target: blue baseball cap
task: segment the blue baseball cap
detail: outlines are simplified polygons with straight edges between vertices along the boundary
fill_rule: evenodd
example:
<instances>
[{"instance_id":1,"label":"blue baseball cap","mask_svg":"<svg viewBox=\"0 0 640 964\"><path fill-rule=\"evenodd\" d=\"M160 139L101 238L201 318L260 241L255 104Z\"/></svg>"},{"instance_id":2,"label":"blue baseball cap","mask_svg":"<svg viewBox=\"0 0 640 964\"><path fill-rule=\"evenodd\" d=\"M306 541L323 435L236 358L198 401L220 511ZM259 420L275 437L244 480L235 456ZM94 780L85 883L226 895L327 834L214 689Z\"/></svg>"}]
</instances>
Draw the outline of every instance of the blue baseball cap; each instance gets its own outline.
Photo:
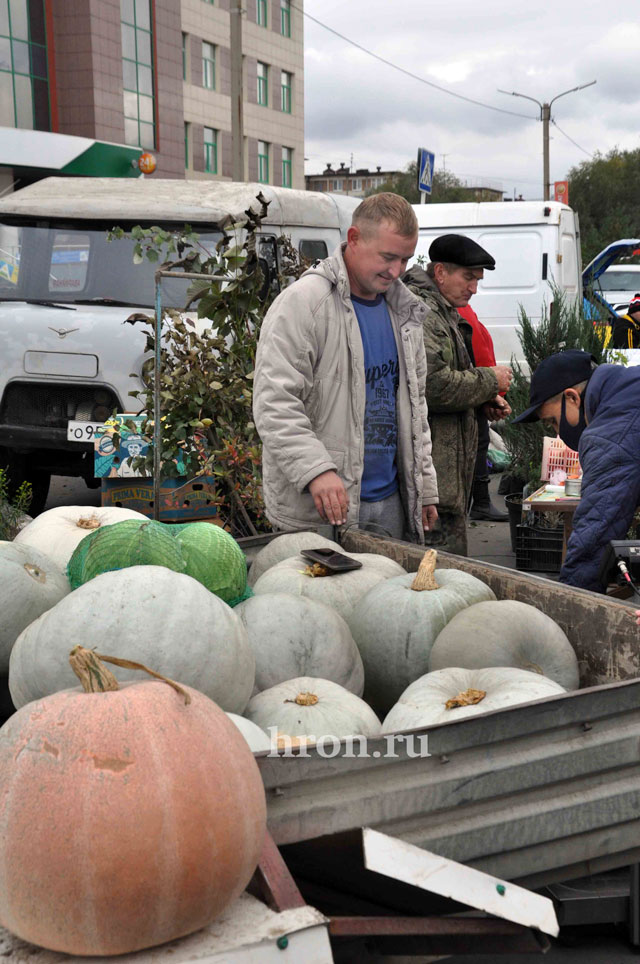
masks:
<instances>
[{"instance_id":1,"label":"blue baseball cap","mask_svg":"<svg viewBox=\"0 0 640 964\"><path fill-rule=\"evenodd\" d=\"M547 401L564 390L590 378L597 365L595 357L590 353L577 349L569 349L552 355L543 360L532 375L530 389L530 405L523 413L513 420L512 424L539 421L538 409Z\"/></svg>"}]
</instances>

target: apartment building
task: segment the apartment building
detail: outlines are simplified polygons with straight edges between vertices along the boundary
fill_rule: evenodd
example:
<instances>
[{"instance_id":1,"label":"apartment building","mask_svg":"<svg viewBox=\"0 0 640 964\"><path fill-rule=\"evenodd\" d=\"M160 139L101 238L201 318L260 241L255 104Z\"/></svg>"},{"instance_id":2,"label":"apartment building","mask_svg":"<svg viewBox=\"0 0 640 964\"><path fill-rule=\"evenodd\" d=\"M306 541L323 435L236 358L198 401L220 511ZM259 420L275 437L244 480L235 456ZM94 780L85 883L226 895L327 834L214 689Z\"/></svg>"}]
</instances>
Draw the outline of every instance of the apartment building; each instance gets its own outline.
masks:
<instances>
[{"instance_id":1,"label":"apartment building","mask_svg":"<svg viewBox=\"0 0 640 964\"><path fill-rule=\"evenodd\" d=\"M52 172L138 176L131 162L145 150L155 155L157 177L231 180L231 83L230 4L240 0L0 0L0 189L13 180L27 181ZM282 186L304 188L303 35L302 0L250 0L242 0L242 47L245 179Z\"/></svg>"}]
</instances>

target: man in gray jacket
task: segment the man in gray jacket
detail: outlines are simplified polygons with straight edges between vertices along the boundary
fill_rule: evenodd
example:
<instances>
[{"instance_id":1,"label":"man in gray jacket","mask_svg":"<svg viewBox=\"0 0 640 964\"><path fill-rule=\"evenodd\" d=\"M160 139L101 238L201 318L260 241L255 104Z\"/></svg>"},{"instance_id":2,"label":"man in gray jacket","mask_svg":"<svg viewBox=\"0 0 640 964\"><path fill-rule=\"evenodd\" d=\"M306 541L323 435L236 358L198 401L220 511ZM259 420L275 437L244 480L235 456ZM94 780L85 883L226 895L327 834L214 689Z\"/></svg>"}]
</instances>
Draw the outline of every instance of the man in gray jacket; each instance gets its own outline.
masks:
<instances>
[{"instance_id":1,"label":"man in gray jacket","mask_svg":"<svg viewBox=\"0 0 640 964\"><path fill-rule=\"evenodd\" d=\"M387 193L368 197L356 208L347 241L332 256L318 263L279 295L263 321L258 347L254 385L254 419L263 443L263 487L267 516L276 530L297 530L316 527L324 521L333 524L376 522L395 537L423 543L425 530L436 525L438 496L425 397L426 363L422 329L426 308L399 280L417 244L418 224L411 205L399 196Z\"/></svg>"}]
</instances>

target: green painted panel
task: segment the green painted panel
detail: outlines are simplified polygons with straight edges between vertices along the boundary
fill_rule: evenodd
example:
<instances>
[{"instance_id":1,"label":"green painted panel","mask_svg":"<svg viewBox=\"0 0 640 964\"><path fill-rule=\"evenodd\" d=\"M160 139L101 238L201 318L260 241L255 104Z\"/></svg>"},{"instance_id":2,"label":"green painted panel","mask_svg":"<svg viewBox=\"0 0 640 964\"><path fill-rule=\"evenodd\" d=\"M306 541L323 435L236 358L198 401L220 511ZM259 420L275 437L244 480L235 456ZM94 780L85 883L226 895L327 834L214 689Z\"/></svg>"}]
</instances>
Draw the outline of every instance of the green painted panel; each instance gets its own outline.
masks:
<instances>
[{"instance_id":1,"label":"green painted panel","mask_svg":"<svg viewBox=\"0 0 640 964\"><path fill-rule=\"evenodd\" d=\"M137 177L140 173L138 169L132 167L132 160L137 159L141 152L140 148L130 148L118 145L97 142L61 169L61 173L69 175L113 177Z\"/></svg>"}]
</instances>

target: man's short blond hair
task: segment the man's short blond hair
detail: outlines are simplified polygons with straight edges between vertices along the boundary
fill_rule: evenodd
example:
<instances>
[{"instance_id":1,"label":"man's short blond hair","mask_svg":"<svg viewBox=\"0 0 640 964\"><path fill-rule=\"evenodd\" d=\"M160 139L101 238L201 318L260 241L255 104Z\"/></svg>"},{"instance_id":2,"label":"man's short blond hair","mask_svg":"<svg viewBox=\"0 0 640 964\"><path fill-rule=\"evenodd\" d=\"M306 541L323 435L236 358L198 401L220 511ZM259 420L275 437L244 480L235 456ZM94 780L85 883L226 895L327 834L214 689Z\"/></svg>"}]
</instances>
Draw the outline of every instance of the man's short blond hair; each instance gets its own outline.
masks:
<instances>
[{"instance_id":1,"label":"man's short blond hair","mask_svg":"<svg viewBox=\"0 0 640 964\"><path fill-rule=\"evenodd\" d=\"M353 212L352 225L358 228L365 239L371 237L383 222L388 222L398 234L404 237L415 237L418 233L418 222L411 204L404 198L394 193L384 192L366 197Z\"/></svg>"}]
</instances>

